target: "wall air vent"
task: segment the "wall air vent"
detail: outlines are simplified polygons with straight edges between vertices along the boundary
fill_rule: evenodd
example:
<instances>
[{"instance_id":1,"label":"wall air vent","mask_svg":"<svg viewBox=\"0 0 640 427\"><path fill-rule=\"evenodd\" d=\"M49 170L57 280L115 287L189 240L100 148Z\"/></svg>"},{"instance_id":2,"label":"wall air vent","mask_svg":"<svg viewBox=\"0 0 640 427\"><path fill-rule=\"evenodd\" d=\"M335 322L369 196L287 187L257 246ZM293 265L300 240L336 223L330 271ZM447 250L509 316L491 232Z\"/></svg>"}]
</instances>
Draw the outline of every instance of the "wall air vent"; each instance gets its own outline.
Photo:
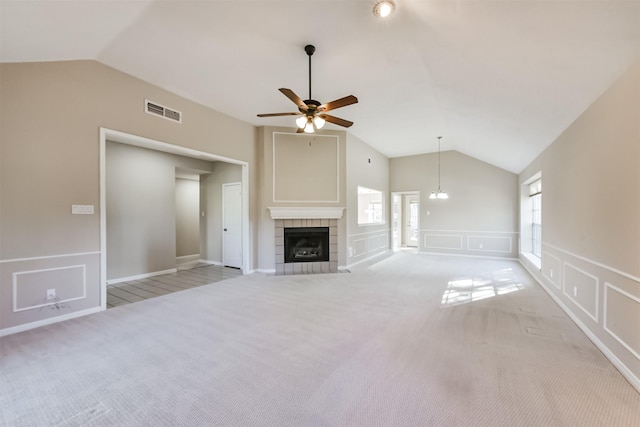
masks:
<instances>
[{"instance_id":1,"label":"wall air vent","mask_svg":"<svg viewBox=\"0 0 640 427\"><path fill-rule=\"evenodd\" d=\"M178 123L182 123L182 113L176 110L166 107L154 102L145 99L145 111L146 113L162 117L168 120L170 120Z\"/></svg>"}]
</instances>

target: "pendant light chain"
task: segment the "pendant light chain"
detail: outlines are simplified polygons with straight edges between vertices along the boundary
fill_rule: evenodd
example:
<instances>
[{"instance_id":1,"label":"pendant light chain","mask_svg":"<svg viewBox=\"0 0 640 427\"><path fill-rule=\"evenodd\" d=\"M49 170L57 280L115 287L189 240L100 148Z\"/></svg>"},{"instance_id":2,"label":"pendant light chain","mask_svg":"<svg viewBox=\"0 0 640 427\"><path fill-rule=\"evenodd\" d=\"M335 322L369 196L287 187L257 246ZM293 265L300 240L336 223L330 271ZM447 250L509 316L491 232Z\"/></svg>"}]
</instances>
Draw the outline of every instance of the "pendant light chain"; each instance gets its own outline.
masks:
<instances>
[{"instance_id":1,"label":"pendant light chain","mask_svg":"<svg viewBox=\"0 0 640 427\"><path fill-rule=\"evenodd\" d=\"M441 140L442 136L438 136L438 187L437 192L432 192L429 198L432 199L448 199L449 195L441 190Z\"/></svg>"},{"instance_id":2,"label":"pendant light chain","mask_svg":"<svg viewBox=\"0 0 640 427\"><path fill-rule=\"evenodd\" d=\"M439 136L438 139L438 193L442 192L441 191L440 187L441 179L441 169L440 165L441 161L440 159L441 151L441 140L442 136Z\"/></svg>"}]
</instances>

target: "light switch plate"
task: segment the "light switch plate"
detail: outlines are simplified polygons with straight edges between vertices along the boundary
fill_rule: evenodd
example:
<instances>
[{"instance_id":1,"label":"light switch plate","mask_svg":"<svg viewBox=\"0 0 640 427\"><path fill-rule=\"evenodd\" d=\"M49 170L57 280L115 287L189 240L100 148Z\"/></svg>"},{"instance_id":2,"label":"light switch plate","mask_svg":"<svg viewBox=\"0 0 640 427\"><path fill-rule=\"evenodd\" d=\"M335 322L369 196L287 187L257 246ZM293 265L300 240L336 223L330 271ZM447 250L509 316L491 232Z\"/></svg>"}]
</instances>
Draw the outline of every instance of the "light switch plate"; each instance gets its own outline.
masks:
<instances>
[{"instance_id":1,"label":"light switch plate","mask_svg":"<svg viewBox=\"0 0 640 427\"><path fill-rule=\"evenodd\" d=\"M94 205L72 205L72 214L94 214Z\"/></svg>"}]
</instances>

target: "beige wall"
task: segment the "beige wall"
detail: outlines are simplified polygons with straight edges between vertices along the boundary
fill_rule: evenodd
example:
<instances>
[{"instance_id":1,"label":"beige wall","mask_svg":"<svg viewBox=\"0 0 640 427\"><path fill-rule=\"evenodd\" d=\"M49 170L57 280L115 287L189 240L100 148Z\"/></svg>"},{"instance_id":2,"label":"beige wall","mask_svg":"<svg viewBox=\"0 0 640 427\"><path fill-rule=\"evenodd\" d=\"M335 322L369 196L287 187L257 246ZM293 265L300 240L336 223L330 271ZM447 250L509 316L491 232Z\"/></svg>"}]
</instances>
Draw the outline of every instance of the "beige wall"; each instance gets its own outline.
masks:
<instances>
[{"instance_id":1,"label":"beige wall","mask_svg":"<svg viewBox=\"0 0 640 427\"><path fill-rule=\"evenodd\" d=\"M420 191L420 230L419 249L423 251L449 254L516 258L518 247L518 176L512 173L454 151L441 152L441 188L448 193L450 198L446 200L432 200L428 198L431 192L437 190L438 182L437 165L437 153L396 158L390 159L390 191L395 192Z\"/></svg>"},{"instance_id":2,"label":"beige wall","mask_svg":"<svg viewBox=\"0 0 640 427\"><path fill-rule=\"evenodd\" d=\"M346 248L347 266L364 261L390 249L389 233L391 220L390 212L389 175L389 159L372 148L362 141L352 135L347 134L347 154L346 196L347 200L346 209ZM372 225L358 225L358 186L361 186L384 192L385 208L385 223Z\"/></svg>"},{"instance_id":3,"label":"beige wall","mask_svg":"<svg viewBox=\"0 0 640 427\"><path fill-rule=\"evenodd\" d=\"M200 181L195 179L175 178L175 184L176 228L176 257L179 261L188 257L200 254Z\"/></svg>"},{"instance_id":4,"label":"beige wall","mask_svg":"<svg viewBox=\"0 0 640 427\"><path fill-rule=\"evenodd\" d=\"M640 64L636 64L597 100L534 161L520 175L521 184L539 171L542 175L542 266L541 270L522 255L521 260L565 310L617 365L640 391Z\"/></svg>"},{"instance_id":5,"label":"beige wall","mask_svg":"<svg viewBox=\"0 0 640 427\"><path fill-rule=\"evenodd\" d=\"M207 261L217 264L222 265L223 257L223 220L223 205L222 201L223 197L223 184L228 183L240 182L242 179L242 170L241 166L217 161L214 165L212 173L201 176L200 191L202 204L201 209L203 215L200 218L201 249L200 247L201 258Z\"/></svg>"},{"instance_id":6,"label":"beige wall","mask_svg":"<svg viewBox=\"0 0 640 427\"><path fill-rule=\"evenodd\" d=\"M260 178L261 185L260 190L260 212L258 217L260 233L259 240L259 270L266 272L275 272L275 254L274 221L270 215L269 207L344 207L346 198L345 194L346 168L346 132L336 131L320 131L316 135L296 134L295 129L268 127L261 127L260 132L260 156L262 163ZM342 267L346 264L345 247L345 216L338 221L338 265Z\"/></svg>"},{"instance_id":7,"label":"beige wall","mask_svg":"<svg viewBox=\"0 0 640 427\"><path fill-rule=\"evenodd\" d=\"M176 203L180 194L177 181L186 181L195 185L196 204L199 193L199 185L197 181L176 180L176 167L198 171L211 171L215 163L109 141L106 145L106 206L107 280L122 279L134 276L165 271L176 268L176 256L178 256L179 207ZM183 237L183 251L190 247L190 252L182 255L191 255L199 253L198 218L198 207L189 206L190 224L184 224L181 228L191 229L192 236L188 238Z\"/></svg>"},{"instance_id":8,"label":"beige wall","mask_svg":"<svg viewBox=\"0 0 640 427\"><path fill-rule=\"evenodd\" d=\"M2 112L0 133L0 330L61 316L67 316L99 309L100 207L100 173L99 128L103 127L246 162L250 171L250 197L256 194L256 131L255 127L180 97L94 61L70 61L66 62L0 64L0 108ZM13 273L26 273L43 269L50 272L33 291L31 280L16 284L19 293L34 295L34 301L23 303L27 306L36 306L47 288L56 282L58 269L81 265L83 273L66 292L75 298L62 311L31 309L15 311L13 305ZM144 113L143 107L145 98L183 112L183 123L179 124ZM71 215L72 204L94 205L94 215ZM255 217L256 202L250 198L251 216ZM251 241L257 233L257 226L254 222L250 231Z\"/></svg>"}]
</instances>

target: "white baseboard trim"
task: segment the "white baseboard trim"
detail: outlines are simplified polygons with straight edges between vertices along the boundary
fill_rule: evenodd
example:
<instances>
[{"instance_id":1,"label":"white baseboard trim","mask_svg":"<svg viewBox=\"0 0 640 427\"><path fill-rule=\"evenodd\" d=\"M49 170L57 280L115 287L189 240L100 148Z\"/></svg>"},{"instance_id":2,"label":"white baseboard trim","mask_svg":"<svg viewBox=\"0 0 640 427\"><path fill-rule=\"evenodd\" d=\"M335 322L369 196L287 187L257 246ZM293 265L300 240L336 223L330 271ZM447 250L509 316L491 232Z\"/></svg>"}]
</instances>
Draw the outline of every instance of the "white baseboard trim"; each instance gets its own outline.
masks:
<instances>
[{"instance_id":1,"label":"white baseboard trim","mask_svg":"<svg viewBox=\"0 0 640 427\"><path fill-rule=\"evenodd\" d=\"M223 266L222 262L209 260L201 259L199 259L199 262L210 265Z\"/></svg>"},{"instance_id":2,"label":"white baseboard trim","mask_svg":"<svg viewBox=\"0 0 640 427\"><path fill-rule=\"evenodd\" d=\"M356 266L375 260L380 257L387 255L387 256L393 253L390 249L387 249L382 252L373 255L345 266L340 266L339 265L338 270L347 270Z\"/></svg>"},{"instance_id":3,"label":"white baseboard trim","mask_svg":"<svg viewBox=\"0 0 640 427\"><path fill-rule=\"evenodd\" d=\"M274 275L276 274L276 270L274 269L263 269L257 268L259 269L255 269L248 272L245 274L252 274L256 273L268 275Z\"/></svg>"},{"instance_id":4,"label":"white baseboard trim","mask_svg":"<svg viewBox=\"0 0 640 427\"><path fill-rule=\"evenodd\" d=\"M150 273L146 273L127 277L124 277L116 279L112 279L107 281L107 285L111 285L128 281L137 280L156 276L166 274L176 273L178 268L173 268L165 270L162 271L158 271Z\"/></svg>"},{"instance_id":5,"label":"white baseboard trim","mask_svg":"<svg viewBox=\"0 0 640 427\"><path fill-rule=\"evenodd\" d=\"M616 368L635 389L640 393L640 379L601 341L597 337L578 317L574 315L564 303L540 280L538 278L534 272L532 272L526 264L520 261L520 263L536 281L580 329Z\"/></svg>"},{"instance_id":6,"label":"white baseboard trim","mask_svg":"<svg viewBox=\"0 0 640 427\"><path fill-rule=\"evenodd\" d=\"M3 329L0 329L0 337L22 332L40 327L45 326L79 317L80 317L96 313L101 311L101 307L95 307L93 308L70 313L63 315L41 320L20 325Z\"/></svg>"},{"instance_id":7,"label":"white baseboard trim","mask_svg":"<svg viewBox=\"0 0 640 427\"><path fill-rule=\"evenodd\" d=\"M423 254L431 255L446 256L459 257L468 258L489 259L504 260L519 261L519 258L509 257L494 256L484 255L462 254L447 253L443 252L438 252L426 251L418 250L418 253Z\"/></svg>"},{"instance_id":8,"label":"white baseboard trim","mask_svg":"<svg viewBox=\"0 0 640 427\"><path fill-rule=\"evenodd\" d=\"M197 261L200 259L200 255L199 253L197 254L188 255L184 256L176 257L176 263L179 263L177 264L193 261Z\"/></svg>"}]
</instances>

